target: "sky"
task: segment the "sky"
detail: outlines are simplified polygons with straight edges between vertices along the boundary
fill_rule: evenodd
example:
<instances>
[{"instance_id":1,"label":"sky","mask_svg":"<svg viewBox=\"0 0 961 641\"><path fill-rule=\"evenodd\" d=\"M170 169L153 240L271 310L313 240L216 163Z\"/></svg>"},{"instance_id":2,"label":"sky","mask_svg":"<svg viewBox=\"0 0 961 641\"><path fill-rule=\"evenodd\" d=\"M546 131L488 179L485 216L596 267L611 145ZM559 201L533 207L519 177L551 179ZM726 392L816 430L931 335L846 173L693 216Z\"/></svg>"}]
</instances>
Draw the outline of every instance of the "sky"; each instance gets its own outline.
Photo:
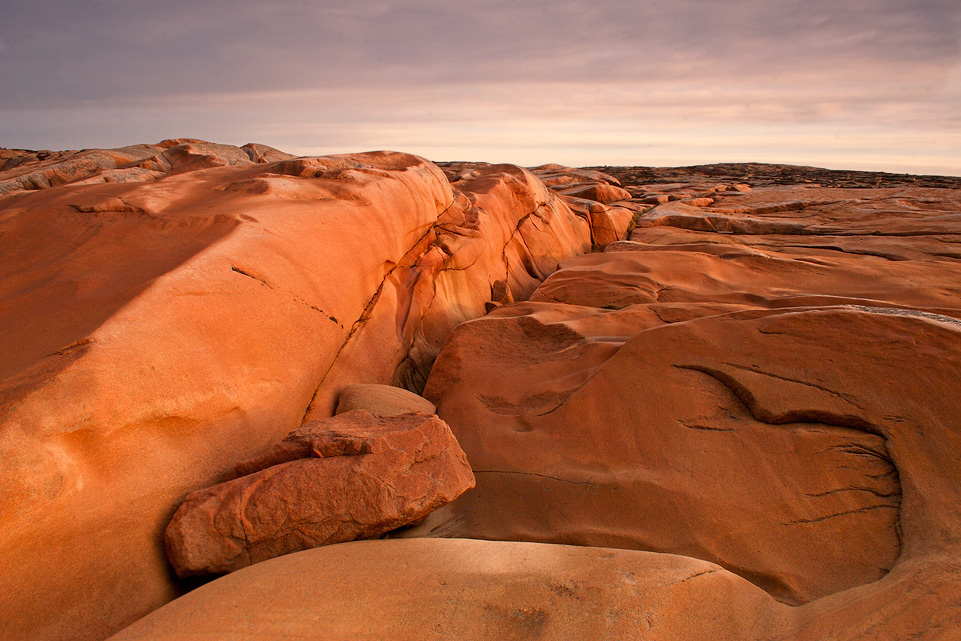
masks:
<instances>
[{"instance_id":1,"label":"sky","mask_svg":"<svg viewBox=\"0 0 961 641\"><path fill-rule=\"evenodd\" d=\"M258 142L304 156L391 148L438 159L538 164L675 166L716 162L767 162L926 174L961 175L961 0L489 0L473 2L439 0L0 0L0 147L38 149L101 148L187 137L231 144Z\"/></svg>"}]
</instances>

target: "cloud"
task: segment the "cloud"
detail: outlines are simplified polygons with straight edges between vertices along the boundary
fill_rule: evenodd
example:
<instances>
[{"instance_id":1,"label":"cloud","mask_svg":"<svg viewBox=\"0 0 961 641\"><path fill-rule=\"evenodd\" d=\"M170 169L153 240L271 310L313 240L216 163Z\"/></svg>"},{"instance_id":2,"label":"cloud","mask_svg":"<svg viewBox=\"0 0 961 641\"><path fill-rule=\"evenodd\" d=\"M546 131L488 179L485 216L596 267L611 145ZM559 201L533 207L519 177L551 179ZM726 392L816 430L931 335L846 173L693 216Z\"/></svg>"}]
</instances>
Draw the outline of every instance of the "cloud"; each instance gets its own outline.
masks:
<instances>
[{"instance_id":1,"label":"cloud","mask_svg":"<svg viewBox=\"0 0 961 641\"><path fill-rule=\"evenodd\" d=\"M822 103L823 97L799 90L780 89L787 102L770 99L765 86L740 85L719 93L678 85L653 92L613 83L595 84L587 90L580 82L527 84L523 91L510 84L450 84L414 92L388 87L381 87L173 96L156 99L134 98L93 103L81 110L55 110L49 113L0 112L0 123L29 135L18 146L29 146L29 136L47 132L71 147L116 146L185 135L230 143L263 142L297 154L315 155L388 148L414 152L436 160L454 159L516 162L527 166L553 161L575 165L606 164L673 165L728 161L784 162L811 165L961 175L961 114L956 110L933 108L919 115L913 102L876 102L854 90L845 103ZM944 127L928 127L935 117L943 119ZM0 138L10 134L0 126Z\"/></svg>"},{"instance_id":2,"label":"cloud","mask_svg":"<svg viewBox=\"0 0 961 641\"><path fill-rule=\"evenodd\" d=\"M21 5L5 14L0 36L12 52L0 70L0 144L30 146L104 146L186 135L240 143L253 139L298 151L410 146L465 154L511 150L512 158L532 159L522 149L563 151L565 163L607 151L665 149L671 144L712 154L701 161L726 159L749 140L758 159L805 149L804 158L834 153L836 139L868 159L874 138L890 149L906 145L903 155L940 157L945 144L957 144L961 110L958 71L961 58L961 7L956 0L749 0L721 3L711 0L552 0L490 0L480 3L422 0L289 1L273 3L245 0L168 0L12 1Z\"/></svg>"},{"instance_id":3,"label":"cloud","mask_svg":"<svg viewBox=\"0 0 961 641\"><path fill-rule=\"evenodd\" d=\"M79 100L106 96L159 95L172 92L247 91L383 85L417 87L442 82L539 81L595 81L648 82L681 78L694 82L719 78L735 83L744 78L770 78L817 73L829 83L876 74L877 83L910 76L912 69L942 70L958 56L961 9L954 0L808 0L744 0L727 4L694 0L647 0L642 2L545 0L461 3L444 0L410 0L402 3L374 0L266 3L248 0L155 3L144 0L103 0L93 3L70 0L25 4L21 11L7 13L1 32L16 48L16 61L0 69L0 81L16 89L0 99L6 106L52 100Z\"/></svg>"}]
</instances>

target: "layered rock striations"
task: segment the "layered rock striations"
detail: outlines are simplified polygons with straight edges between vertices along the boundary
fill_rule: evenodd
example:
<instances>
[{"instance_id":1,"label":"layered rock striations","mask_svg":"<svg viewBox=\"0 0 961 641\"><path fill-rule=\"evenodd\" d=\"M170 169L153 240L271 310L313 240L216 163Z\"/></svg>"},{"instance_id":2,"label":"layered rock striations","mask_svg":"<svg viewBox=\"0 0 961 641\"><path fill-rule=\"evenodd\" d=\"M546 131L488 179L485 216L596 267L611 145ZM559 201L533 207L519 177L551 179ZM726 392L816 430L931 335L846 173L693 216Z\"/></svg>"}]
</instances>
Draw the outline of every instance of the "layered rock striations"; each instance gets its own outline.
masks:
<instances>
[{"instance_id":1,"label":"layered rock striations","mask_svg":"<svg viewBox=\"0 0 961 641\"><path fill-rule=\"evenodd\" d=\"M121 149L5 155L0 180L0 485L0 614L5 636L22 639L100 639L179 594L164 554L161 534L183 496L218 481L239 461L259 454L308 419L330 417L339 391L353 383L404 383L417 390L451 328L484 313L496 281L522 300L566 258L591 249L591 223L525 169L502 165L482 167L453 186L437 166L419 157L391 152L300 159L258 144L238 148L185 139Z\"/></svg>"}]
</instances>

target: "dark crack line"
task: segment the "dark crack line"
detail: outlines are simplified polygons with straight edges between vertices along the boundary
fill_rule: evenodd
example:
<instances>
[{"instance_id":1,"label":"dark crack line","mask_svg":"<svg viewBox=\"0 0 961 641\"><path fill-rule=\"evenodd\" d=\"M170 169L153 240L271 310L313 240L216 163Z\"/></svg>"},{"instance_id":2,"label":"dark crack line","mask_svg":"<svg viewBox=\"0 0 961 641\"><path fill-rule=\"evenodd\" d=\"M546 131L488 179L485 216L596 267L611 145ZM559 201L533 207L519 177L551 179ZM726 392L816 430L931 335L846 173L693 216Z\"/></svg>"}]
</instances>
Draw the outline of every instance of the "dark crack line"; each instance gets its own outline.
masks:
<instances>
[{"instance_id":1,"label":"dark crack line","mask_svg":"<svg viewBox=\"0 0 961 641\"><path fill-rule=\"evenodd\" d=\"M827 393L849 404L858 409L864 410L861 406L845 397L846 396L817 384L772 373L762 371L756 368L744 366L729 362L721 362L725 365L742 370L788 382L804 385Z\"/></svg>"},{"instance_id":2,"label":"dark crack line","mask_svg":"<svg viewBox=\"0 0 961 641\"><path fill-rule=\"evenodd\" d=\"M343 328L336 317L328 314L320 308L307 302L294 293L275 287L263 279L231 264L231 271L235 272L259 282L271 290L283 292L289 294L295 302L308 307L324 315L332 322L339 325Z\"/></svg>"},{"instance_id":3,"label":"dark crack line","mask_svg":"<svg viewBox=\"0 0 961 641\"><path fill-rule=\"evenodd\" d=\"M900 515L900 507L896 505L891 505L882 504L878 505L867 506L853 510L849 510L816 518L806 519L799 519L778 525L785 526L816 523L839 517L848 515L865 513L873 510L882 509L896 509Z\"/></svg>"},{"instance_id":4,"label":"dark crack line","mask_svg":"<svg viewBox=\"0 0 961 641\"><path fill-rule=\"evenodd\" d=\"M43 358L47 358L62 355L76 348L96 342L96 339L90 337L86 337L61 348L44 356Z\"/></svg>"},{"instance_id":5,"label":"dark crack line","mask_svg":"<svg viewBox=\"0 0 961 641\"><path fill-rule=\"evenodd\" d=\"M859 255L876 257L895 262L904 261L909 259L898 256L874 252L866 250L859 251L854 249L847 249L837 246L828 246L797 244L784 245L786 247L812 249L819 249L838 252L850 255Z\"/></svg>"},{"instance_id":6,"label":"dark crack line","mask_svg":"<svg viewBox=\"0 0 961 641\"><path fill-rule=\"evenodd\" d=\"M693 574L673 583L669 584L672 586L682 584L686 582L690 581L699 577L717 573L722 570L719 568L713 568L708 570L707 570Z\"/></svg>"},{"instance_id":7,"label":"dark crack line","mask_svg":"<svg viewBox=\"0 0 961 641\"><path fill-rule=\"evenodd\" d=\"M818 493L805 493L805 496L812 498L822 497L845 492L866 492L874 495L880 498L884 498L901 497L902 495L900 488L891 492L882 492L874 488L857 486L838 488Z\"/></svg>"},{"instance_id":8,"label":"dark crack line","mask_svg":"<svg viewBox=\"0 0 961 641\"><path fill-rule=\"evenodd\" d=\"M273 289L274 288L264 280L256 276L233 265L231 265L231 271L235 272L252 279L257 281L269 288Z\"/></svg>"},{"instance_id":9,"label":"dark crack line","mask_svg":"<svg viewBox=\"0 0 961 641\"><path fill-rule=\"evenodd\" d=\"M434 224L431 224L422 236L418 238L396 264L385 274L376 290L366 304L361 314L352 324L347 336L337 350L316 386L313 394L305 409L301 422L301 424L309 413L320 389L333 368L337 363L341 354L346 348L355 334L360 329L370 316L381 295L384 287L390 277L403 263L405 258L418 248L421 244L434 230Z\"/></svg>"},{"instance_id":10,"label":"dark crack line","mask_svg":"<svg viewBox=\"0 0 961 641\"><path fill-rule=\"evenodd\" d=\"M577 481L541 474L517 471L482 470L473 470L474 475L481 474L503 474L520 475L538 477L574 485L584 485L593 487L597 487L599 484L587 481Z\"/></svg>"},{"instance_id":11,"label":"dark crack line","mask_svg":"<svg viewBox=\"0 0 961 641\"><path fill-rule=\"evenodd\" d=\"M846 416L831 412L825 412L814 410L792 410L781 412L775 412L766 408L748 387L726 372L701 365L689 365L673 364L674 368L700 372L716 380L729 390L746 408L748 413L759 422L770 425L783 425L789 423L819 424L857 430L882 435L884 434L873 424L857 416ZM748 368L740 367L738 368L760 374L765 374ZM790 382L802 382L783 379ZM813 385L801 383L820 389Z\"/></svg>"},{"instance_id":12,"label":"dark crack line","mask_svg":"<svg viewBox=\"0 0 961 641\"><path fill-rule=\"evenodd\" d=\"M732 432L737 430L734 428L725 428L683 421L676 421L685 427L696 430L720 432Z\"/></svg>"},{"instance_id":13,"label":"dark crack line","mask_svg":"<svg viewBox=\"0 0 961 641\"><path fill-rule=\"evenodd\" d=\"M860 456L867 456L879 459L889 464L892 464L889 456L884 453L876 451L862 445L853 443L832 445L814 454L819 454L832 451Z\"/></svg>"}]
</instances>

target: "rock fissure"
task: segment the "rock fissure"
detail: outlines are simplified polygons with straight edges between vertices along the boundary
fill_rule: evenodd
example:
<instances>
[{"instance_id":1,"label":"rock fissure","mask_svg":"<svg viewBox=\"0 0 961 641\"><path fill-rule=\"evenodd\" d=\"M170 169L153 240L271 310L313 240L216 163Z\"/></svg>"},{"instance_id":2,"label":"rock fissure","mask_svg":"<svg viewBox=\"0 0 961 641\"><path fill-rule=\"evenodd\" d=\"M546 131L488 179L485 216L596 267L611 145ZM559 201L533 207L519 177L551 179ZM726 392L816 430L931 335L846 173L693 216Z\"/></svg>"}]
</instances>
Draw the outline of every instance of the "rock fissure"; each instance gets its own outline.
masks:
<instances>
[{"instance_id":1,"label":"rock fissure","mask_svg":"<svg viewBox=\"0 0 961 641\"><path fill-rule=\"evenodd\" d=\"M536 477L573 485L579 485L597 487L599 484L589 481L577 481L554 476L530 472L503 470L473 470L474 474L497 474L516 475Z\"/></svg>"},{"instance_id":2,"label":"rock fissure","mask_svg":"<svg viewBox=\"0 0 961 641\"><path fill-rule=\"evenodd\" d=\"M324 315L332 322L339 325L343 330L343 327L335 317L328 314L322 309L304 300L298 295L280 288L276 287L264 279L255 275L248 270L243 269L231 264L231 271L245 276L261 283L271 289L277 291L281 291L291 296L294 301Z\"/></svg>"},{"instance_id":3,"label":"rock fissure","mask_svg":"<svg viewBox=\"0 0 961 641\"><path fill-rule=\"evenodd\" d=\"M840 517L866 513L870 511L882 509L893 509L900 512L900 507L897 505L880 504L876 505L870 505L851 510L847 510L827 515L805 519L796 519L786 523L780 524L783 526L800 525L816 523Z\"/></svg>"}]
</instances>

